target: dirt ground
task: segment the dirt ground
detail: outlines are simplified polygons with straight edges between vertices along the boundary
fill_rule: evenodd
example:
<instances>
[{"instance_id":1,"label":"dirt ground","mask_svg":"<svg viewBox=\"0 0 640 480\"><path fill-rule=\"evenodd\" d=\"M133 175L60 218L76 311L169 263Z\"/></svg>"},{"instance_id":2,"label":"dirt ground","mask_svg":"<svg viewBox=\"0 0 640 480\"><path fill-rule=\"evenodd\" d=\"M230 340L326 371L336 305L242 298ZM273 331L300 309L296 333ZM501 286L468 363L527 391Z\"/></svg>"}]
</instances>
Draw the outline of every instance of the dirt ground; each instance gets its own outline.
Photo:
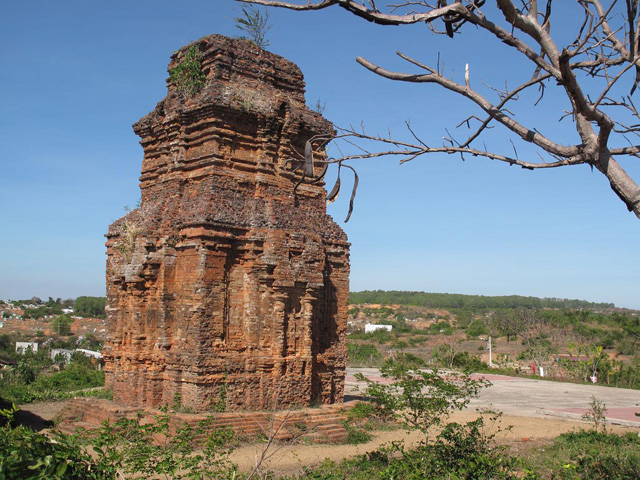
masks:
<instances>
[{"instance_id":1,"label":"dirt ground","mask_svg":"<svg viewBox=\"0 0 640 480\"><path fill-rule=\"evenodd\" d=\"M268 451L269 459L263 463L262 469L270 470L277 474L293 474L302 473L302 467L321 464L327 459L337 462L346 458L376 450L382 445L399 440L405 440L408 444L420 442L422 436L416 432L410 433L398 428L398 430L376 432L371 442L362 445L328 444L306 445L275 445ZM524 417L505 415L500 420L488 433L497 433L498 427L503 430L498 432L496 440L500 443L509 445L511 452L518 454L532 447L544 444L562 433L589 427L586 422L571 419ZM239 466L242 471L249 471L253 469L256 459L260 457L264 448L264 444L241 446L231 454L230 460ZM66 401L38 403L21 406L23 410L44 420L50 420L67 405ZM477 412L457 412L450 417L451 421L464 422L477 418ZM611 430L618 433L630 432L640 432L640 428L612 425Z\"/></svg>"},{"instance_id":2,"label":"dirt ground","mask_svg":"<svg viewBox=\"0 0 640 480\"><path fill-rule=\"evenodd\" d=\"M264 469L280 474L289 474L302 473L302 466L318 465L329 459L335 462L351 457L373 451L385 444L399 440L405 440L407 444L416 443L422 439L422 435L415 432L409 433L401 429L377 432L370 443L359 445L302 445L282 446L265 464ZM498 424L503 430L496 435L497 442L508 445L515 455L529 448L547 443L560 434L583 428L588 428L588 424L574 420L508 416L503 416ZM244 471L251 470L262 451L263 445L248 445L235 450L230 459ZM458 412L451 416L451 421L464 422L477 418L476 412ZM612 426L613 431L619 433L640 431L637 427Z\"/></svg>"}]
</instances>

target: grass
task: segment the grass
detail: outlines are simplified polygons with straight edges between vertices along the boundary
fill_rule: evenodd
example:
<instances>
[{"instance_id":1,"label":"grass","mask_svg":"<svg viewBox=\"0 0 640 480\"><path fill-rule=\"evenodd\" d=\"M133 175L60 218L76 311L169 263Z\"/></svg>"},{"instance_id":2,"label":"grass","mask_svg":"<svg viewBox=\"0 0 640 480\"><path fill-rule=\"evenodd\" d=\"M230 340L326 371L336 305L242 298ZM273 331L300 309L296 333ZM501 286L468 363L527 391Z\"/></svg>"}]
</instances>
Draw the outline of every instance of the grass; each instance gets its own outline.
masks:
<instances>
[{"instance_id":1,"label":"grass","mask_svg":"<svg viewBox=\"0 0 640 480\"><path fill-rule=\"evenodd\" d=\"M528 453L525 459L532 469L537 472L541 479L550 479L555 478L576 480L599 479L622 480L631 480L640 478L640 438L637 434L629 433L623 435L584 430L563 434L556 438L551 446L537 448Z\"/></svg>"}]
</instances>

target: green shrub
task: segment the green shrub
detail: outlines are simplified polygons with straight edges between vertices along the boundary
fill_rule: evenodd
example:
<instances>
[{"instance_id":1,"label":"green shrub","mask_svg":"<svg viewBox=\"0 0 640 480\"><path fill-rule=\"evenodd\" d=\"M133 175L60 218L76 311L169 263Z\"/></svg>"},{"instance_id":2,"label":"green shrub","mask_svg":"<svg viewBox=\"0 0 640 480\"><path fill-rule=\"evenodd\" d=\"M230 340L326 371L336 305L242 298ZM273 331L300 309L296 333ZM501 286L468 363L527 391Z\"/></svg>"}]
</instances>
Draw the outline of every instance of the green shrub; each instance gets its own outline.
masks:
<instances>
[{"instance_id":1,"label":"green shrub","mask_svg":"<svg viewBox=\"0 0 640 480\"><path fill-rule=\"evenodd\" d=\"M96 463L100 469L111 474L113 479L123 473L130 474L132 478L149 478L159 476L172 479L185 478L230 478L235 475L235 466L228 461L227 456L232 451L233 430L212 428L213 419L202 420L195 429L186 423L175 428L171 425L169 413L165 412L150 418L140 415L134 419L123 418L114 423L104 422L96 432L86 432L80 437L86 446L90 446L96 453Z\"/></svg>"},{"instance_id":2,"label":"green shrub","mask_svg":"<svg viewBox=\"0 0 640 480\"><path fill-rule=\"evenodd\" d=\"M442 334L447 335L451 335L455 331L453 327L448 322L444 321L439 321L441 322L435 323L430 325L427 331L429 334L434 335Z\"/></svg>"},{"instance_id":3,"label":"green shrub","mask_svg":"<svg viewBox=\"0 0 640 480\"><path fill-rule=\"evenodd\" d=\"M344 426L348 433L347 437L343 443L350 444L362 444L367 443L372 440L372 435L365 430L354 425L346 422L344 422Z\"/></svg>"},{"instance_id":4,"label":"green shrub","mask_svg":"<svg viewBox=\"0 0 640 480\"><path fill-rule=\"evenodd\" d=\"M54 479L113 480L117 478L230 478L235 477L235 466L228 461L227 457L231 450L232 431L228 429L212 429L212 420L204 420L194 429L186 423L175 428L170 425L170 417L166 412L151 418L122 419L113 424L106 422L95 432L82 432L72 436L53 431L49 437L20 426L13 428L10 423L15 409L0 411L10 421L0 428L0 479Z\"/></svg>"},{"instance_id":5,"label":"green shrub","mask_svg":"<svg viewBox=\"0 0 640 480\"><path fill-rule=\"evenodd\" d=\"M377 366L382 364L382 356L374 345L366 344L360 344L349 342L348 347L349 365L354 366Z\"/></svg>"},{"instance_id":6,"label":"green shrub","mask_svg":"<svg viewBox=\"0 0 640 480\"><path fill-rule=\"evenodd\" d=\"M472 398L477 397L481 388L491 385L487 380L474 380L468 374L449 372L445 375L436 370L426 370L418 368L410 362L404 363L403 358L387 360L380 369L381 377L391 380L391 383L380 383L369 380L361 374L356 375L358 379L367 383L365 393L380 409L387 416L396 418L408 428L419 430L424 433L426 440L432 427L440 425L455 410L461 410L466 407Z\"/></svg>"},{"instance_id":7,"label":"green shrub","mask_svg":"<svg viewBox=\"0 0 640 480\"><path fill-rule=\"evenodd\" d=\"M56 335L61 336L69 336L71 333L71 326L74 321L69 315L65 314L61 314L56 317L53 321L52 328Z\"/></svg>"},{"instance_id":8,"label":"green shrub","mask_svg":"<svg viewBox=\"0 0 640 480\"><path fill-rule=\"evenodd\" d=\"M104 372L95 369L87 358L81 355L78 361L72 361L63 371L52 373L44 373L42 364L38 361L30 359L28 353L14 372L5 375L0 381L0 389L1 395L5 400L19 404L68 398L76 396L100 395L100 392L77 392L82 390L104 386Z\"/></svg>"},{"instance_id":9,"label":"green shrub","mask_svg":"<svg viewBox=\"0 0 640 480\"><path fill-rule=\"evenodd\" d=\"M250 5L242 10L243 17L235 17L236 27L247 34L249 39L261 48L265 48L269 45L269 41L265 38L271 26L269 22L269 15L268 10L260 10L253 5Z\"/></svg>"},{"instance_id":10,"label":"green shrub","mask_svg":"<svg viewBox=\"0 0 640 480\"><path fill-rule=\"evenodd\" d=\"M204 85L206 77L202 71L202 67L200 58L200 54L196 45L190 45L178 65L169 70L171 84L175 86L179 94L184 98L192 97L198 93Z\"/></svg>"},{"instance_id":11,"label":"green shrub","mask_svg":"<svg viewBox=\"0 0 640 480\"><path fill-rule=\"evenodd\" d=\"M104 318L105 314L106 297L101 297L81 296L76 299L74 305L74 314L80 316L99 317Z\"/></svg>"},{"instance_id":12,"label":"green shrub","mask_svg":"<svg viewBox=\"0 0 640 480\"><path fill-rule=\"evenodd\" d=\"M488 329L486 325L483 321L479 320L474 320L466 329L467 336L470 338L476 338L482 335L488 335Z\"/></svg>"},{"instance_id":13,"label":"green shrub","mask_svg":"<svg viewBox=\"0 0 640 480\"><path fill-rule=\"evenodd\" d=\"M90 456L80 445L75 438L67 435L53 433L51 438L22 426L12 427L13 414L17 411L13 408L9 410L0 410L0 414L7 419L6 425L0 427L0 478L5 479L109 479L114 477L107 475L95 465Z\"/></svg>"},{"instance_id":14,"label":"green shrub","mask_svg":"<svg viewBox=\"0 0 640 480\"><path fill-rule=\"evenodd\" d=\"M413 369L417 369L422 368L426 366L426 362L421 358L414 354L406 352L399 352L396 356L396 362L401 363L409 368Z\"/></svg>"},{"instance_id":15,"label":"green shrub","mask_svg":"<svg viewBox=\"0 0 640 480\"><path fill-rule=\"evenodd\" d=\"M533 479L538 478L521 470L519 460L505 454L503 447L495 446L493 437L484 435L485 420L481 418L465 425L451 424L446 426L433 444L422 443L416 448L406 449L401 442L395 442L370 453L346 460L338 464L328 461L318 467L304 469L304 478L323 480L371 480L375 479L432 480L476 480L493 479L498 480Z\"/></svg>"},{"instance_id":16,"label":"green shrub","mask_svg":"<svg viewBox=\"0 0 640 480\"><path fill-rule=\"evenodd\" d=\"M553 473L554 478L577 480L587 480L598 479L621 480L637 479L640 471L640 439L637 434L630 433L623 435L604 433L593 430L587 431L583 430L563 434L556 438L551 448L547 447L543 451L539 451L534 459L540 466L541 470Z\"/></svg>"}]
</instances>

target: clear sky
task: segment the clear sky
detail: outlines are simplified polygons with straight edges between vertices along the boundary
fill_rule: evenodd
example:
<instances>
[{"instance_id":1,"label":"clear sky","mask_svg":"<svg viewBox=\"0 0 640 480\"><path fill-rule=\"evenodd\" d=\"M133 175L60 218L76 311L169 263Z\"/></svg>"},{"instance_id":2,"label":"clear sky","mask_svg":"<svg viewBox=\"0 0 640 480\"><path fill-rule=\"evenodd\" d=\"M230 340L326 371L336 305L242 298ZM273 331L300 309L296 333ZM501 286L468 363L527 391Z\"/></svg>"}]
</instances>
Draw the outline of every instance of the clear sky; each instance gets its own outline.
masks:
<instances>
[{"instance_id":1,"label":"clear sky","mask_svg":"<svg viewBox=\"0 0 640 480\"><path fill-rule=\"evenodd\" d=\"M241 7L232 0L148 0L99 2L34 0L27 2L5 2L0 19L0 248L0 298L104 296L105 238L108 225L137 203L142 151L130 125L153 109L166 93L167 66L171 53L181 46L211 33L238 36L234 21ZM348 224L342 223L347 210L344 199L330 206L330 212L346 231L351 241L351 290L392 289L491 295L513 294L612 302L621 307L640 308L640 223L613 194L603 176L585 166L533 172L477 159L461 162L458 158L433 156L399 166L396 159L355 162L361 178L354 214ZM426 62L435 62L439 51L454 76L469 62L473 82L502 86L506 74L530 78L532 68L515 60L507 50L474 30L469 33L471 43L432 35L424 25L407 28L374 26L334 8L322 12L300 13L271 9L270 50L297 63L305 74L308 103L326 102L325 117L339 125L364 124L373 132L405 134L403 126L406 119L427 140L436 142L471 112L465 103L430 86L398 84L376 77L354 62L358 54L395 69L406 68L393 54L400 49ZM557 123L557 116L533 109L526 103L525 119L565 143L573 142L569 123ZM491 132L487 140L501 146L501 132ZM625 165L639 181L640 163ZM552 107L557 100L550 94L546 102ZM524 147L519 156L534 155Z\"/></svg>"}]
</instances>

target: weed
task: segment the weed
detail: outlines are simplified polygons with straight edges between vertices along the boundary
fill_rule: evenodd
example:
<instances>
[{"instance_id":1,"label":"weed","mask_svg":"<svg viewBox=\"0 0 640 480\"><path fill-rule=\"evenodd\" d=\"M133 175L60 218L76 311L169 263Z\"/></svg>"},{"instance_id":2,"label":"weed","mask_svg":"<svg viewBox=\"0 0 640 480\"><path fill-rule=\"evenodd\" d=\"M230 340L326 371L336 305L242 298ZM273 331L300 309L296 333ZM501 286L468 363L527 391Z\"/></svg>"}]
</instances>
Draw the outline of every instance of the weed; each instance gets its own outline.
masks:
<instances>
[{"instance_id":1,"label":"weed","mask_svg":"<svg viewBox=\"0 0 640 480\"><path fill-rule=\"evenodd\" d=\"M593 422L592 429L596 432L607 433L607 424L606 415L607 409L605 404L599 400L593 395L590 404L590 410L581 417L585 420Z\"/></svg>"},{"instance_id":2,"label":"weed","mask_svg":"<svg viewBox=\"0 0 640 480\"><path fill-rule=\"evenodd\" d=\"M194 96L201 90L204 85L206 77L202 71L202 65L197 45L190 45L179 64L169 70L171 84L175 86L178 93L184 100Z\"/></svg>"},{"instance_id":3,"label":"weed","mask_svg":"<svg viewBox=\"0 0 640 480\"><path fill-rule=\"evenodd\" d=\"M218 397L216 402L213 406L213 411L221 413L226 411L227 407L227 396L228 386L225 380L222 384L218 392ZM225 377L226 380L226 374Z\"/></svg>"},{"instance_id":4,"label":"weed","mask_svg":"<svg viewBox=\"0 0 640 480\"><path fill-rule=\"evenodd\" d=\"M141 227L134 218L127 215L122 223L119 248L120 252L124 258L126 263L130 262L133 256L135 249L135 243L137 238L141 231Z\"/></svg>"},{"instance_id":5,"label":"weed","mask_svg":"<svg viewBox=\"0 0 640 480\"><path fill-rule=\"evenodd\" d=\"M384 364L380 370L382 377L392 380L392 384L386 384L374 382L359 374L357 379L367 382L365 393L381 410L383 414L400 420L406 427L422 431L427 439L431 428L438 425L455 410L461 410L466 407L472 398L477 396L481 388L488 386L490 382L483 380L474 380L467 374L450 372L444 375L436 370L424 370L403 362L391 359Z\"/></svg>"},{"instance_id":6,"label":"weed","mask_svg":"<svg viewBox=\"0 0 640 480\"><path fill-rule=\"evenodd\" d=\"M244 32L249 36L247 38L263 49L269 46L269 42L266 38L266 35L272 26L269 23L269 14L267 10L260 10L251 4L250 6L242 8L242 16L234 19L236 23L236 28ZM247 37L239 37L243 39Z\"/></svg>"},{"instance_id":7,"label":"weed","mask_svg":"<svg viewBox=\"0 0 640 480\"><path fill-rule=\"evenodd\" d=\"M546 447L542 450L534 451L529 460L541 474L545 478L549 477L567 480L587 480L596 479L625 480L636 479L640 470L640 439L637 434L616 435L616 434L599 432L592 429L562 434L556 439L551 447Z\"/></svg>"},{"instance_id":8,"label":"weed","mask_svg":"<svg viewBox=\"0 0 640 480\"><path fill-rule=\"evenodd\" d=\"M326 108L326 101L322 101L319 97L315 103L310 109L322 115L325 112ZM353 308L349 310L348 314L351 315L356 315L359 311L359 309L353 309Z\"/></svg>"},{"instance_id":9,"label":"weed","mask_svg":"<svg viewBox=\"0 0 640 480\"><path fill-rule=\"evenodd\" d=\"M371 434L346 422L345 421L344 426L348 433L347 437L343 443L350 444L361 444L368 443L372 438Z\"/></svg>"}]
</instances>

